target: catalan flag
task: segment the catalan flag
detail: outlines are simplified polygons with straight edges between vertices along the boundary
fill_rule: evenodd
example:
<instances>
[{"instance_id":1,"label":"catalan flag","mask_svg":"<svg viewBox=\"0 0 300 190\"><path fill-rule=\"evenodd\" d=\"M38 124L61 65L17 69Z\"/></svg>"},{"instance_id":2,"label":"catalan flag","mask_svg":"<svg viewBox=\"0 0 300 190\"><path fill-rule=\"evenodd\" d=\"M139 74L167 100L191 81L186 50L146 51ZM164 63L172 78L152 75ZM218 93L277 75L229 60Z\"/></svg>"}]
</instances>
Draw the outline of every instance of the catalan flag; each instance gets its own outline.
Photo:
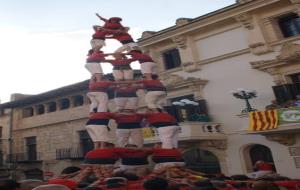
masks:
<instances>
[{"instance_id":1,"label":"catalan flag","mask_svg":"<svg viewBox=\"0 0 300 190\"><path fill-rule=\"evenodd\" d=\"M251 112L249 113L250 121L250 125L249 130L252 131L261 131L275 129L278 127L278 115L277 110L273 109L273 110L260 111L256 112Z\"/></svg>"}]
</instances>

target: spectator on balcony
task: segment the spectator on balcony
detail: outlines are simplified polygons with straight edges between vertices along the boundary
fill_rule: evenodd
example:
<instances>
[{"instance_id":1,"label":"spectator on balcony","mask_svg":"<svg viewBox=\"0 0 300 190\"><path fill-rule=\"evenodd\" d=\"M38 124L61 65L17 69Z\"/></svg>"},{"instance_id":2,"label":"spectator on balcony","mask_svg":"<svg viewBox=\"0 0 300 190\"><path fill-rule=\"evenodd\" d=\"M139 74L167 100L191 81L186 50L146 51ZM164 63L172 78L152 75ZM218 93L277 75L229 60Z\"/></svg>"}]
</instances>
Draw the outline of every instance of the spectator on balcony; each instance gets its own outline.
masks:
<instances>
[{"instance_id":1,"label":"spectator on balcony","mask_svg":"<svg viewBox=\"0 0 300 190\"><path fill-rule=\"evenodd\" d=\"M276 100L272 100L270 105L267 105L265 108L266 110L279 109L281 108L280 104L279 106Z\"/></svg>"},{"instance_id":2,"label":"spectator on balcony","mask_svg":"<svg viewBox=\"0 0 300 190\"><path fill-rule=\"evenodd\" d=\"M273 163L268 163L261 160L260 160L256 162L253 169L254 169L255 172L254 172L247 174L248 177L253 178L259 178L267 174L271 174L275 172L274 165Z\"/></svg>"},{"instance_id":3,"label":"spectator on balcony","mask_svg":"<svg viewBox=\"0 0 300 190\"><path fill-rule=\"evenodd\" d=\"M300 107L300 95L296 95L296 101L294 103L295 108L296 107Z\"/></svg>"}]
</instances>

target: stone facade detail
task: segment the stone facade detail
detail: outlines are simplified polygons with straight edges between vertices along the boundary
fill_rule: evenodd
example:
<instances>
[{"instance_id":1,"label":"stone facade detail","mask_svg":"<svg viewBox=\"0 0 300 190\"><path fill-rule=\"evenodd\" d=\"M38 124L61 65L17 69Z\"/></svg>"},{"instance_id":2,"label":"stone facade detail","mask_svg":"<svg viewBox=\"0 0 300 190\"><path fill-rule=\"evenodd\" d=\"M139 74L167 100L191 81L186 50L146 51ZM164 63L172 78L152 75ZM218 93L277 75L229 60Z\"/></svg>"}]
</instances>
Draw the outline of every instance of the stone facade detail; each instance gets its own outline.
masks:
<instances>
[{"instance_id":1,"label":"stone facade detail","mask_svg":"<svg viewBox=\"0 0 300 190\"><path fill-rule=\"evenodd\" d=\"M235 17L237 21L241 23L243 26L244 27L249 30L252 30L254 28L253 17L250 15L246 13L242 13L244 14L241 14Z\"/></svg>"},{"instance_id":2,"label":"stone facade detail","mask_svg":"<svg viewBox=\"0 0 300 190\"><path fill-rule=\"evenodd\" d=\"M142 33L142 37L140 38L148 38L152 36L157 32L153 31L145 31Z\"/></svg>"},{"instance_id":3,"label":"stone facade detail","mask_svg":"<svg viewBox=\"0 0 300 190\"><path fill-rule=\"evenodd\" d=\"M284 73L281 72L280 69L281 68L287 67L291 65L299 63L300 57L300 45L293 43L289 42L284 44L283 44L279 55L275 58L277 59L269 60L264 60L260 61L250 62L252 68L262 71L266 72L272 75L274 79L274 82L278 85L280 85L285 83L284 78Z\"/></svg>"},{"instance_id":4,"label":"stone facade detail","mask_svg":"<svg viewBox=\"0 0 300 190\"><path fill-rule=\"evenodd\" d=\"M181 49L185 49L187 46L187 41L186 37L182 36L176 36L172 38L173 42L175 42L178 48Z\"/></svg>"},{"instance_id":5,"label":"stone facade detail","mask_svg":"<svg viewBox=\"0 0 300 190\"><path fill-rule=\"evenodd\" d=\"M240 4L244 4L252 1L254 0L237 0L236 2Z\"/></svg>"},{"instance_id":6,"label":"stone facade detail","mask_svg":"<svg viewBox=\"0 0 300 190\"><path fill-rule=\"evenodd\" d=\"M209 81L200 79L199 78L189 77L185 79L183 77L176 75L173 74L169 75L168 74L163 76L162 80L164 84L165 84L168 91L172 91L179 90L184 88L187 89L187 88L191 90L194 94L196 100L200 100L203 99L202 92L204 87L207 83Z\"/></svg>"},{"instance_id":7,"label":"stone facade detail","mask_svg":"<svg viewBox=\"0 0 300 190\"><path fill-rule=\"evenodd\" d=\"M290 146L294 145L296 142L296 140L295 135L291 134L274 134L272 135L265 135L267 140L272 141L278 142L279 143L283 145Z\"/></svg>"},{"instance_id":8,"label":"stone facade detail","mask_svg":"<svg viewBox=\"0 0 300 190\"><path fill-rule=\"evenodd\" d=\"M176 26L179 26L184 25L189 23L192 19L188 18L178 18L176 21Z\"/></svg>"},{"instance_id":9,"label":"stone facade detail","mask_svg":"<svg viewBox=\"0 0 300 190\"><path fill-rule=\"evenodd\" d=\"M247 29L248 35L248 37L249 47L252 53L256 55L261 55L269 52L273 50L272 49L266 42L259 27L255 22L255 19L251 15L247 13L243 13L235 17L236 20L240 23L241 23L244 28Z\"/></svg>"},{"instance_id":10,"label":"stone facade detail","mask_svg":"<svg viewBox=\"0 0 300 190\"><path fill-rule=\"evenodd\" d=\"M202 146L215 148L218 149L225 150L227 147L227 141L225 140L205 140L207 141L203 141L201 144Z\"/></svg>"}]
</instances>

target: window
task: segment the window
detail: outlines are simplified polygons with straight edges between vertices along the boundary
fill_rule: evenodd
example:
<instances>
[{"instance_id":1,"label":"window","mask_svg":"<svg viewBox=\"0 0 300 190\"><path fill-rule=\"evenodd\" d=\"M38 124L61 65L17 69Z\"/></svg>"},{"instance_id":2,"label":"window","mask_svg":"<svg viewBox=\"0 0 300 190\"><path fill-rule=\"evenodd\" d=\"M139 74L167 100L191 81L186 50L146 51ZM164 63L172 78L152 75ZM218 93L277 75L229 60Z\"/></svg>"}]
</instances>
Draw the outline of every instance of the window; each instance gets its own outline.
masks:
<instances>
[{"instance_id":1,"label":"window","mask_svg":"<svg viewBox=\"0 0 300 190\"><path fill-rule=\"evenodd\" d=\"M33 108L32 107L28 107L23 109L23 115L22 113L23 117L23 118L32 117L34 112Z\"/></svg>"},{"instance_id":2,"label":"window","mask_svg":"<svg viewBox=\"0 0 300 190\"><path fill-rule=\"evenodd\" d=\"M91 150L95 149L94 148L94 145L87 131L79 131L79 135L81 148L81 151L83 154L84 155Z\"/></svg>"},{"instance_id":3,"label":"window","mask_svg":"<svg viewBox=\"0 0 300 190\"><path fill-rule=\"evenodd\" d=\"M284 16L278 19L278 23L282 33L284 37L288 37L295 36L300 34L300 20L299 16L295 13L293 13Z\"/></svg>"},{"instance_id":4,"label":"window","mask_svg":"<svg viewBox=\"0 0 300 190\"><path fill-rule=\"evenodd\" d=\"M66 109L70 107L70 103L69 99L65 98L63 99L61 99L60 102L60 108L61 110Z\"/></svg>"},{"instance_id":5,"label":"window","mask_svg":"<svg viewBox=\"0 0 300 190\"><path fill-rule=\"evenodd\" d=\"M165 67L166 70L171 69L178 67L180 67L181 63L180 55L178 49L173 49L169 50L163 53L163 59Z\"/></svg>"},{"instance_id":6,"label":"window","mask_svg":"<svg viewBox=\"0 0 300 190\"><path fill-rule=\"evenodd\" d=\"M83 96L79 95L75 96L72 97L74 107L81 106L83 105Z\"/></svg>"},{"instance_id":7,"label":"window","mask_svg":"<svg viewBox=\"0 0 300 190\"><path fill-rule=\"evenodd\" d=\"M45 113L45 109L44 105L41 104L36 106L36 111L37 115L40 115Z\"/></svg>"},{"instance_id":8,"label":"window","mask_svg":"<svg viewBox=\"0 0 300 190\"><path fill-rule=\"evenodd\" d=\"M195 101L193 95L187 95L185 96L184 96L173 98L169 100L171 104L170 106L165 107L166 111L168 112L175 117L176 117L179 122L188 121L193 121L208 122L209 120L207 110L206 101L204 100ZM196 103L198 103L198 105L187 104L181 105L175 105L172 103L177 102L181 102L181 100L183 100L186 99Z\"/></svg>"},{"instance_id":9,"label":"window","mask_svg":"<svg viewBox=\"0 0 300 190\"><path fill-rule=\"evenodd\" d=\"M55 112L57 109L56 102L49 102L48 104L47 102L48 112Z\"/></svg>"},{"instance_id":10,"label":"window","mask_svg":"<svg viewBox=\"0 0 300 190\"><path fill-rule=\"evenodd\" d=\"M36 137L27 137L26 139L25 137L26 149L26 153L27 159L25 160L37 160L37 156L36 143Z\"/></svg>"}]
</instances>

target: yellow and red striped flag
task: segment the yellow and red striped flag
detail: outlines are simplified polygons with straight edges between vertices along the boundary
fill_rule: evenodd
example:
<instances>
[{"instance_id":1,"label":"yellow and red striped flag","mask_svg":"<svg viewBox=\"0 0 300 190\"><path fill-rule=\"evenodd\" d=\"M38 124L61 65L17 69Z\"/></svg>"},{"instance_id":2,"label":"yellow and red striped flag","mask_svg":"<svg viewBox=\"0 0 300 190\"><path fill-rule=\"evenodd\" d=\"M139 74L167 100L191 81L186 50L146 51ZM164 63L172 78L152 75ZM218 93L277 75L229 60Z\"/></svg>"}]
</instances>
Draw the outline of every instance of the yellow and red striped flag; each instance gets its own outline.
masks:
<instances>
[{"instance_id":1,"label":"yellow and red striped flag","mask_svg":"<svg viewBox=\"0 0 300 190\"><path fill-rule=\"evenodd\" d=\"M278 115L277 110L273 109L274 110L259 111L255 112L251 112L249 113L250 121L250 125L249 130L252 131L261 131L275 129L278 127Z\"/></svg>"}]
</instances>

